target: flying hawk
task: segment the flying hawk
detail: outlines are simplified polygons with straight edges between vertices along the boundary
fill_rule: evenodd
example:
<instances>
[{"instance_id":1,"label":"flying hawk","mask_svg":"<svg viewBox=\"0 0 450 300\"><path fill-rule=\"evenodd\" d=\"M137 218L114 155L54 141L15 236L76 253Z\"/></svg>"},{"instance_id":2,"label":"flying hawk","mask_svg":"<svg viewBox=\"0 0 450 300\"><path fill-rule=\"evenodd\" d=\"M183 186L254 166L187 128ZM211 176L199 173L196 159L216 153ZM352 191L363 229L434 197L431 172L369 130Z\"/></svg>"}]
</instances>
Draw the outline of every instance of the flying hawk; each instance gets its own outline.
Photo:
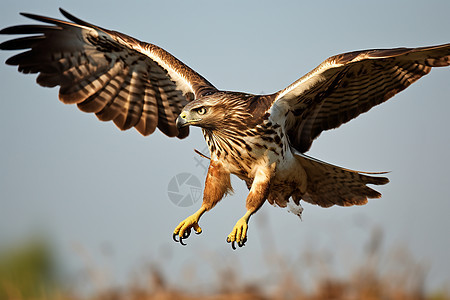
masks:
<instances>
[{"instance_id":1,"label":"flying hawk","mask_svg":"<svg viewBox=\"0 0 450 300\"><path fill-rule=\"evenodd\" d=\"M47 24L13 26L1 30L0 34L25 34L25 37L5 41L0 46L4 50L26 50L6 60L8 65L16 65L21 73L38 73L37 83L46 87L60 86L59 99L65 104L76 104L81 111L94 113L102 121L113 121L121 131L134 128L144 136L150 135L157 128L170 137L186 138L190 125L201 127L210 152L210 163L206 179L202 205L198 211L181 222L175 229L173 235L174 240L181 243L190 235L191 229L200 234L199 218L210 210L231 190L230 175L234 174L245 181L250 191L246 200L247 212L238 221L226 239L234 247L244 245L247 240L247 231L249 218L268 200L272 205L286 207L300 217L302 210L300 200L324 207L362 205L370 198L378 198L382 195L366 184L382 185L388 182L387 178L376 175L381 173L365 173L342 168L315 159L304 154L322 131L336 128L390 98L430 72L432 67L450 66L450 44L427 47L356 51L330 57L313 70L284 89L269 95L256 95L238 92L220 91L204 78L160 47L140 41L121 33L104 29L81 20L61 9L61 13L71 22L25 13L21 15Z\"/></svg>"}]
</instances>

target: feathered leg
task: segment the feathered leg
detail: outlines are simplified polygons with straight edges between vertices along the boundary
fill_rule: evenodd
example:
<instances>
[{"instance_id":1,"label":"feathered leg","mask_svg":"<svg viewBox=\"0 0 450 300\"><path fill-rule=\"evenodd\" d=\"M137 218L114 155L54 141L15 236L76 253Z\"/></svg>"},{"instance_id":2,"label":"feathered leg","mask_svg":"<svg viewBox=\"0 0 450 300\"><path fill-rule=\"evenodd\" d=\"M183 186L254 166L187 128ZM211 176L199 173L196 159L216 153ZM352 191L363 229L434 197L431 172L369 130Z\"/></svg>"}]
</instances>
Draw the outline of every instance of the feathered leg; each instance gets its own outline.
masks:
<instances>
[{"instance_id":1,"label":"feathered leg","mask_svg":"<svg viewBox=\"0 0 450 300\"><path fill-rule=\"evenodd\" d=\"M202 205L199 210L178 224L173 233L173 238L176 242L180 242L184 246L183 240L189 237L192 227L198 235L203 231L202 230L198 223L201 216L207 211L213 208L223 197L226 194L232 190L230 180L230 173L226 171L221 162L213 160L211 160L206 178ZM178 235L179 240L176 239Z\"/></svg>"},{"instance_id":2,"label":"feathered leg","mask_svg":"<svg viewBox=\"0 0 450 300\"><path fill-rule=\"evenodd\" d=\"M274 173L275 164L270 165L272 166L262 167L257 170L246 201L246 205L247 211L243 217L238 220L232 231L227 238L227 242L230 243L233 249L236 249L235 244L236 241L239 247L244 246L247 239L248 222L250 218L264 203L267 198L269 190L270 181Z\"/></svg>"}]
</instances>

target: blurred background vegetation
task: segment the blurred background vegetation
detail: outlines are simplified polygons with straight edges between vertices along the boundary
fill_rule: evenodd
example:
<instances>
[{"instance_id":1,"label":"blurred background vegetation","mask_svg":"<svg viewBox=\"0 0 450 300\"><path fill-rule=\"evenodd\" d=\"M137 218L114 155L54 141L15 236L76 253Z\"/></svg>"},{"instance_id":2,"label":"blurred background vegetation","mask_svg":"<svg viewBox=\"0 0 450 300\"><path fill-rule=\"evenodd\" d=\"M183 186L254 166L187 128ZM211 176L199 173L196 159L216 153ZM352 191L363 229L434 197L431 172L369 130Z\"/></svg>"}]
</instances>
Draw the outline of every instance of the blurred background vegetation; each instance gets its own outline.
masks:
<instances>
[{"instance_id":1,"label":"blurred background vegetation","mask_svg":"<svg viewBox=\"0 0 450 300\"><path fill-rule=\"evenodd\" d=\"M274 261L281 266L282 273L275 272L269 281L276 281L275 287L268 289L266 280L248 282L231 266L216 266L217 273L213 280L201 289L186 291L179 288L163 275L163 262L149 262L144 275L139 277L122 287L113 286L103 287L95 284L97 270L92 270L94 266L86 266L85 278L86 282L92 282L93 290L88 292L77 292L77 285L70 281L70 276L62 276L63 273L52 251L51 243L46 238L38 237L16 246L1 249L0 258L0 299L10 300L35 299L69 299L74 300L89 299L127 299L131 300L160 299L333 299L360 299L364 300L379 299L407 300L416 299L440 300L450 299L448 287L430 292L426 292L425 281L427 273L426 266L416 262L408 251L400 247L383 254L381 245L383 238L381 230L375 228L365 248L366 256L357 267L344 276L335 272L330 264L330 254L316 252L312 249L304 254L303 264L298 262L294 265L275 254L266 260ZM297 270L310 276L308 283L302 282L296 274ZM196 278L188 278L192 281Z\"/></svg>"},{"instance_id":2,"label":"blurred background vegetation","mask_svg":"<svg viewBox=\"0 0 450 300\"><path fill-rule=\"evenodd\" d=\"M58 290L59 284L54 257L52 254L50 244L43 238L34 238L22 244L0 249L0 299L52 299L54 295L54 291Z\"/></svg>"}]
</instances>

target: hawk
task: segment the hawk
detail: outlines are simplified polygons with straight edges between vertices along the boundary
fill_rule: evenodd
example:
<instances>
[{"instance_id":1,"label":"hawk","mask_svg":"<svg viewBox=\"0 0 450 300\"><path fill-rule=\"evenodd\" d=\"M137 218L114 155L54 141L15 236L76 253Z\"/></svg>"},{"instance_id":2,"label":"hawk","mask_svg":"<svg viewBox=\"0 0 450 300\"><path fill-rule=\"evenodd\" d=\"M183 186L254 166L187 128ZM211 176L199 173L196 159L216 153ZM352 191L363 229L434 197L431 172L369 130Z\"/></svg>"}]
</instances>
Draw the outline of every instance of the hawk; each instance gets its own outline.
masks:
<instances>
[{"instance_id":1,"label":"hawk","mask_svg":"<svg viewBox=\"0 0 450 300\"><path fill-rule=\"evenodd\" d=\"M199 222L202 215L213 208L231 190L230 175L234 174L244 181L249 189L245 215L239 219L227 238L233 249L246 244L249 218L267 201L274 206L285 207L300 217L302 210L300 200L323 207L365 205L368 198L378 198L382 195L367 185L383 185L389 181L379 173L360 172L332 165L306 155L312 143L323 131L336 128L387 100L430 72L431 67L450 66L450 44L429 47L368 50L341 54L328 58L313 70L284 89L270 95L257 95L219 90L204 78L160 47L140 41L124 34L99 27L79 19L60 8L67 21L25 13L21 15L44 24L12 26L1 30L0 34L24 34L25 37L5 41L0 46L1 50L25 50L7 59L6 64L18 66L19 71L25 73L38 73L37 83L46 87L60 86L58 99L67 104L76 104L80 110L94 114L102 121L113 121L120 130L133 128L146 137L158 129L170 137L186 138L190 126L200 127L210 151L210 164L206 178L202 204L199 210L180 223L173 232L173 239L182 244L192 231L201 233Z\"/></svg>"}]
</instances>

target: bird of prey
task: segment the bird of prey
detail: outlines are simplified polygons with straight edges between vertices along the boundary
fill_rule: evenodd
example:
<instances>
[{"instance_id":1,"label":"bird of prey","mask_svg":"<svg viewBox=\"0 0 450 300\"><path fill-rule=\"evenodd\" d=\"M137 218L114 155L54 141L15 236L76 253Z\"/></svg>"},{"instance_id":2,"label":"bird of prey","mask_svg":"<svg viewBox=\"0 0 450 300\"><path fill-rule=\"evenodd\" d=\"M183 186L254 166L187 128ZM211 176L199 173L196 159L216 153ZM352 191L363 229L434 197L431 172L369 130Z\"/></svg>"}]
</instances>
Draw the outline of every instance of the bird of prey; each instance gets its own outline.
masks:
<instances>
[{"instance_id":1,"label":"bird of prey","mask_svg":"<svg viewBox=\"0 0 450 300\"><path fill-rule=\"evenodd\" d=\"M199 222L202 215L213 208L231 190L230 175L234 174L244 181L249 189L245 215L239 219L227 238L233 249L246 243L249 218L267 201L274 206L285 207L300 217L302 210L300 199L323 207L365 205L368 198L379 198L381 194L366 185L385 185L389 180L378 173L364 173L343 168L320 161L304 154L322 131L336 128L390 98L430 72L432 67L450 66L450 44L417 48L403 48L356 51L330 57L313 70L287 87L273 94L259 95L219 90L204 78L160 47L140 41L122 33L105 29L83 21L61 9L61 13L71 22L25 13L21 14L42 24L13 26L1 30L0 34L22 34L26 36L3 42L0 46L2 50L25 50L5 61L10 65L16 65L21 73L39 73L36 83L46 87L60 86L58 99L67 104L76 104L81 111L93 113L102 121L113 121L121 131L134 128L144 136L150 135L157 128L169 137L186 138L190 125L200 127L210 151L210 164L206 178L202 204L199 210L180 223L173 232L174 240L181 243L190 235L192 228L197 234L202 232Z\"/></svg>"}]
</instances>

